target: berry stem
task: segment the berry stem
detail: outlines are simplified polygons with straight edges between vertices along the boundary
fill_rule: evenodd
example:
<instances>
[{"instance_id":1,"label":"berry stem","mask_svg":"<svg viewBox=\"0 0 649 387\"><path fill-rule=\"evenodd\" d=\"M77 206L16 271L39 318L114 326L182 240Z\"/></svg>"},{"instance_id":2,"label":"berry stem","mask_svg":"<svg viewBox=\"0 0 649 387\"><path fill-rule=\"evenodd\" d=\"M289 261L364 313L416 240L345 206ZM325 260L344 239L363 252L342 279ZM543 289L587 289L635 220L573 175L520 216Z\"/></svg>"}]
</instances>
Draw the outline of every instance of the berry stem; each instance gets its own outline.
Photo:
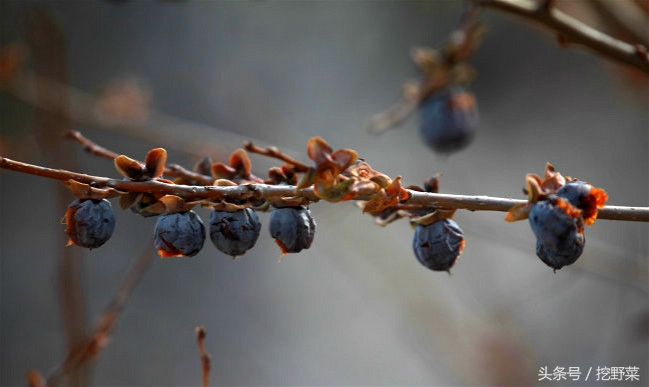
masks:
<instances>
[{"instance_id":1,"label":"berry stem","mask_svg":"<svg viewBox=\"0 0 649 387\"><path fill-rule=\"evenodd\" d=\"M175 195L189 201L205 199L210 201L229 200L247 200L278 197L302 197L314 202L320 200L311 187L297 190L295 185L245 184L234 186L197 186L170 184L155 180L140 182L88 175L59 169L54 169L25 163L5 158L0 156L0 168L63 181L73 180L90 185L97 188L113 188L120 191L129 192L139 192L171 195ZM430 193L410 190L406 190L410 196L401 204L415 204L429 206L434 206L475 211L494 211L507 212L515 205L526 203L526 200L496 197ZM649 222L649 207L606 206L598 210L598 218L612 220ZM348 200L370 200L374 192L371 188L360 190Z\"/></svg>"}]
</instances>

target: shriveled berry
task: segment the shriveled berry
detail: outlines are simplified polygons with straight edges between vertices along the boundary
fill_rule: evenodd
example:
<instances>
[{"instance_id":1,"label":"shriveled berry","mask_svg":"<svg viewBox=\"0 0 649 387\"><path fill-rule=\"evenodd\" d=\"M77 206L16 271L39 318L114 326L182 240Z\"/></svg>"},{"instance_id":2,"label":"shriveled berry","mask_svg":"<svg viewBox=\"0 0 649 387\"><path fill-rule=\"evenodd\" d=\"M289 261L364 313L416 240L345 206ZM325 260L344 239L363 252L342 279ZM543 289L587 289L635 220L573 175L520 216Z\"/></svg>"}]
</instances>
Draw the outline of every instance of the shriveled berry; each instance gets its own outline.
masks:
<instances>
[{"instance_id":1,"label":"shriveled berry","mask_svg":"<svg viewBox=\"0 0 649 387\"><path fill-rule=\"evenodd\" d=\"M574 263L582 253L585 243L585 238L583 234L583 221L580 210L575 207L563 198L552 195L546 200L535 203L530 211L529 220L532 229L537 239L537 255L542 261L555 270L560 269L564 266Z\"/></svg>"},{"instance_id":2,"label":"shriveled berry","mask_svg":"<svg viewBox=\"0 0 649 387\"><path fill-rule=\"evenodd\" d=\"M160 216L157 221L154 231L154 243L159 255L163 258L169 257L188 256L188 257L195 256L201 249L205 240L205 231L203 223L199 216L193 211L186 211L188 212L165 214Z\"/></svg>"},{"instance_id":3,"label":"shriveled berry","mask_svg":"<svg viewBox=\"0 0 649 387\"><path fill-rule=\"evenodd\" d=\"M247 208L233 212L212 210L210 214L210 237L217 249L224 253L233 257L242 255L254 246L260 234L261 224L255 210L251 208Z\"/></svg>"},{"instance_id":4,"label":"shriveled berry","mask_svg":"<svg viewBox=\"0 0 649 387\"><path fill-rule=\"evenodd\" d=\"M461 150L471 142L478 127L479 117L476 102L473 94L459 87L450 87L422 101L420 108L420 133L427 145L437 152L444 153L451 153Z\"/></svg>"},{"instance_id":5,"label":"shriveled berry","mask_svg":"<svg viewBox=\"0 0 649 387\"><path fill-rule=\"evenodd\" d=\"M588 225L593 224L597 216L598 208L602 208L609 197L603 189L597 188L589 184L582 181L569 181L557 191L557 195L569 201L574 206L582 210L583 214L584 223Z\"/></svg>"},{"instance_id":6,"label":"shriveled berry","mask_svg":"<svg viewBox=\"0 0 649 387\"><path fill-rule=\"evenodd\" d=\"M424 266L434 271L449 271L461 254L465 243L462 230L453 219L443 219L428 225L417 225L415 229L413 240L413 250L418 261Z\"/></svg>"},{"instance_id":7,"label":"shriveled berry","mask_svg":"<svg viewBox=\"0 0 649 387\"><path fill-rule=\"evenodd\" d=\"M283 254L299 252L304 249L308 249L313 241L316 229L316 223L309 209L303 206L297 207L288 207L276 208L271 211L269 229L271 235L279 246Z\"/></svg>"},{"instance_id":8,"label":"shriveled berry","mask_svg":"<svg viewBox=\"0 0 649 387\"><path fill-rule=\"evenodd\" d=\"M70 239L68 245L73 243L79 246L89 248L96 248L104 244L111 236L115 227L115 218L112 207L109 201L105 199L98 200L90 199L77 199L70 204L65 214L66 233Z\"/></svg>"}]
</instances>

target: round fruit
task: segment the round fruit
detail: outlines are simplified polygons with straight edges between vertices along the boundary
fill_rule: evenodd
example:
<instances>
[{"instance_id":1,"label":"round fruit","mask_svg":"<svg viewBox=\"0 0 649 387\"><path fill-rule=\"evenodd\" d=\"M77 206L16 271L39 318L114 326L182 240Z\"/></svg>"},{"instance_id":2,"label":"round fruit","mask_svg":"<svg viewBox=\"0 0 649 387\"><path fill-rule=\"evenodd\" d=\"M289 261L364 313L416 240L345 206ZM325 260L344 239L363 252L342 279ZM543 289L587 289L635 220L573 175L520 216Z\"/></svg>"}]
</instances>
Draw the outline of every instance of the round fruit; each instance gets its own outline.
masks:
<instances>
[{"instance_id":1,"label":"round fruit","mask_svg":"<svg viewBox=\"0 0 649 387\"><path fill-rule=\"evenodd\" d=\"M159 255L163 258L169 257L186 256L190 257L196 255L201 249L205 240L205 232L203 223L199 216L193 211L186 211L188 212L165 214L160 216L157 221L154 231L154 243Z\"/></svg>"},{"instance_id":2,"label":"round fruit","mask_svg":"<svg viewBox=\"0 0 649 387\"><path fill-rule=\"evenodd\" d=\"M210 225L210 237L217 249L224 253L233 257L242 255L254 246L260 234L261 224L255 210L251 208L246 208L233 212L229 212L212 210L209 221Z\"/></svg>"},{"instance_id":3,"label":"round fruit","mask_svg":"<svg viewBox=\"0 0 649 387\"><path fill-rule=\"evenodd\" d=\"M537 256L545 263L556 271L564 266L574 263L582 253L585 243L585 238L583 234L583 221L580 210L571 205L567 200L552 195L546 200L535 203L529 214L529 221L532 229L537 239Z\"/></svg>"},{"instance_id":4,"label":"round fruit","mask_svg":"<svg viewBox=\"0 0 649 387\"><path fill-rule=\"evenodd\" d=\"M316 223L309 209L303 206L297 207L286 207L276 208L271 211L269 229L271 235L279 246L283 254L299 252L304 249L308 249L313 241L316 229Z\"/></svg>"},{"instance_id":5,"label":"round fruit","mask_svg":"<svg viewBox=\"0 0 649 387\"><path fill-rule=\"evenodd\" d=\"M73 243L79 246L89 248L96 248L104 244L111 236L115 227L115 219L112 207L109 201L105 199L98 200L90 199L77 199L70 204L65 214L66 233L70 239L69 244Z\"/></svg>"},{"instance_id":6,"label":"round fruit","mask_svg":"<svg viewBox=\"0 0 649 387\"><path fill-rule=\"evenodd\" d=\"M428 225L417 225L415 229L413 240L413 250L418 261L424 266L434 271L449 271L461 254L465 243L462 230L453 219L444 219Z\"/></svg>"},{"instance_id":7,"label":"round fruit","mask_svg":"<svg viewBox=\"0 0 649 387\"><path fill-rule=\"evenodd\" d=\"M606 193L603 189L597 188L585 182L576 180L568 182L557 191L557 195L569 201L574 206L582 210L582 214L585 224L589 225L593 223L597 216L598 208L603 207L608 197Z\"/></svg>"},{"instance_id":8,"label":"round fruit","mask_svg":"<svg viewBox=\"0 0 649 387\"><path fill-rule=\"evenodd\" d=\"M476 103L473 94L459 87L450 87L424 100L420 107L420 133L427 144L435 151L442 153L451 153L461 150L471 142L478 127L479 117Z\"/></svg>"}]
</instances>

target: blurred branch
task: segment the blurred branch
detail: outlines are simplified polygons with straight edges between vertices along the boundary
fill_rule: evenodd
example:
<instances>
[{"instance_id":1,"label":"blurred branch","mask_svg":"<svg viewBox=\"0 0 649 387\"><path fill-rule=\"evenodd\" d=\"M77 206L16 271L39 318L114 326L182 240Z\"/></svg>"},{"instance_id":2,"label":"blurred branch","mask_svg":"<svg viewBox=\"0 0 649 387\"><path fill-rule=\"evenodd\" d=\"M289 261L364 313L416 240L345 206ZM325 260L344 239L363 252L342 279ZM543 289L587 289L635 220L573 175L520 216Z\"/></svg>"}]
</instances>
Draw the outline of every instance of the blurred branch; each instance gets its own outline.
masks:
<instances>
[{"instance_id":1,"label":"blurred branch","mask_svg":"<svg viewBox=\"0 0 649 387\"><path fill-rule=\"evenodd\" d=\"M247 138L235 133L173 116L150 108L140 121L128 116L121 116L105 109L99 97L50 78L24 72L19 72L8 81L0 83L0 89L15 98L39 109L61 115L78 124L109 131L148 142L153 141L170 149L175 149L192 156L201 157L218 151L225 153L231 150L231 144L239 144ZM36 97L34 91L36 87L49 91L40 99ZM69 103L65 104L54 96L63 92L67 94ZM255 140L260 144L265 141Z\"/></svg>"},{"instance_id":2,"label":"blurred branch","mask_svg":"<svg viewBox=\"0 0 649 387\"><path fill-rule=\"evenodd\" d=\"M70 351L84 341L88 331L88 326L83 288L83 257L78 250L64 250L61 244L54 250L58 256L58 286L62 323L67 350ZM25 38L33 59L33 70L38 76L45 77L64 83L68 81L67 49L66 38L54 15L44 10L34 10L27 15L25 22ZM37 142L46 162L76 170L77 165L69 146L61 141L61 134L66 132L72 125L69 118L56 111L38 110L35 130ZM52 99L57 100L62 110L66 110L69 105L68 91L64 89L50 90L37 83L33 89L33 99L39 103ZM68 383L71 387L88 385L90 367L79 367L68 374ZM66 189L59 185L53 189L60 213L64 212L68 204Z\"/></svg>"},{"instance_id":3,"label":"blurred branch","mask_svg":"<svg viewBox=\"0 0 649 387\"><path fill-rule=\"evenodd\" d=\"M81 367L97 357L101 350L107 346L112 332L117 322L121 312L124 308L135 288L150 265L155 254L153 243L148 243L146 248L139 257L135 264L130 270L117 292L100 318L94 330L93 334L70 351L63 363L58 370L48 377L47 382L47 387L53 387L59 385L63 378Z\"/></svg>"},{"instance_id":4,"label":"blurred branch","mask_svg":"<svg viewBox=\"0 0 649 387\"><path fill-rule=\"evenodd\" d=\"M203 387L209 387L209 375L211 367L211 357L205 350L204 341L206 336L206 332L205 327L201 326L196 328L196 333L199 350L199 352L201 359L201 363Z\"/></svg>"},{"instance_id":5,"label":"blurred branch","mask_svg":"<svg viewBox=\"0 0 649 387\"><path fill-rule=\"evenodd\" d=\"M171 184L155 180L139 182L95 176L58 169L53 169L20 162L0 157L0 168L63 181L72 180L91 185L96 188L113 188L120 191L133 192L139 192L178 196L189 201L206 199L211 201L226 200L251 200L266 199L276 197L298 197L305 198L311 201L318 201L319 197L314 192L313 188L298 189L291 185L247 184L232 186L195 186ZM513 206L527 203L527 200L482 196L443 194L407 190L408 198L400 203L469 210L473 211L495 211L508 212ZM598 219L649 222L649 207L638 207L606 206L598 210ZM367 188L356 193L350 200L370 200L375 192L375 189Z\"/></svg>"},{"instance_id":6,"label":"blurred branch","mask_svg":"<svg viewBox=\"0 0 649 387\"><path fill-rule=\"evenodd\" d=\"M634 67L649 74L649 55L646 47L640 44L630 44L614 38L589 26L556 8L553 0L541 0L537 1L525 0L474 0L477 4L486 8L491 8L521 17L526 20L534 22L556 33L561 44L575 44L583 46L609 59L628 66Z\"/></svg>"}]
</instances>

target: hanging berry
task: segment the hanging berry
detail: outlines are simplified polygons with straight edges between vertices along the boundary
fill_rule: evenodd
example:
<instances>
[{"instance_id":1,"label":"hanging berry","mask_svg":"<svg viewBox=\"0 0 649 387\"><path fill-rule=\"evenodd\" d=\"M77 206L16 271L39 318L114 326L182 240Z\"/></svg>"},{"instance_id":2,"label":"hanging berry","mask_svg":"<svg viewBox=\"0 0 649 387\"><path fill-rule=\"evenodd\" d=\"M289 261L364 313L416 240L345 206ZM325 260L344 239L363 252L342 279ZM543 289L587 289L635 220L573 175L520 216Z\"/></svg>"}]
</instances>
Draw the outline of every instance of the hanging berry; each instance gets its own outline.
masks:
<instances>
[{"instance_id":1,"label":"hanging berry","mask_svg":"<svg viewBox=\"0 0 649 387\"><path fill-rule=\"evenodd\" d=\"M115 228L115 218L112 207L109 201L105 199L77 199L70 204L66 212L65 219L66 228L65 231L69 238L68 245L73 244L91 249L99 247L109 240Z\"/></svg>"},{"instance_id":2,"label":"hanging berry","mask_svg":"<svg viewBox=\"0 0 649 387\"><path fill-rule=\"evenodd\" d=\"M449 271L461 254L465 243L462 230L453 219L443 219L427 225L419 224L415 228L412 245L416 257L421 264L431 270L436 271Z\"/></svg>"},{"instance_id":3,"label":"hanging berry","mask_svg":"<svg viewBox=\"0 0 649 387\"><path fill-rule=\"evenodd\" d=\"M233 212L221 211L215 209L211 211L209 220L210 226L210 238L218 250L234 258L243 255L254 246L260 234L261 224L255 210L251 208L244 208Z\"/></svg>"},{"instance_id":4,"label":"hanging berry","mask_svg":"<svg viewBox=\"0 0 649 387\"><path fill-rule=\"evenodd\" d=\"M274 208L270 215L269 231L271 235L279 246L283 254L299 252L310 247L315 235L316 228L316 224L310 210L305 206L299 206L297 207L286 207Z\"/></svg>"},{"instance_id":5,"label":"hanging berry","mask_svg":"<svg viewBox=\"0 0 649 387\"><path fill-rule=\"evenodd\" d=\"M154 243L159 255L163 258L183 256L191 257L197 255L202 248L205 240L205 231L203 223L198 215L191 210L186 212L173 213L160 215L155 226L154 233Z\"/></svg>"},{"instance_id":6,"label":"hanging berry","mask_svg":"<svg viewBox=\"0 0 649 387\"><path fill-rule=\"evenodd\" d=\"M547 162L543 178L535 174L527 174L524 192L528 194L528 203L513 206L509 211L505 219L511 222L528 218L532 230L537 239L536 248L536 253L538 257L555 271L567 265L573 264L582 254L585 246L584 225L592 225L596 220L598 209L603 207L608 196L604 190L569 177L565 178Z\"/></svg>"},{"instance_id":7,"label":"hanging berry","mask_svg":"<svg viewBox=\"0 0 649 387\"><path fill-rule=\"evenodd\" d=\"M420 134L427 145L437 152L445 154L456 152L466 147L472 140L477 129L479 120L476 102L473 94L460 87L449 87L424 100L419 107L420 115Z\"/></svg>"},{"instance_id":8,"label":"hanging berry","mask_svg":"<svg viewBox=\"0 0 649 387\"><path fill-rule=\"evenodd\" d=\"M582 211L573 206L567 200L551 195L548 199L535 203L529 213L529 223L537 239L536 253L539 258L549 266L556 270L573 263L581 256L585 245L585 238L583 234L583 226Z\"/></svg>"}]
</instances>

